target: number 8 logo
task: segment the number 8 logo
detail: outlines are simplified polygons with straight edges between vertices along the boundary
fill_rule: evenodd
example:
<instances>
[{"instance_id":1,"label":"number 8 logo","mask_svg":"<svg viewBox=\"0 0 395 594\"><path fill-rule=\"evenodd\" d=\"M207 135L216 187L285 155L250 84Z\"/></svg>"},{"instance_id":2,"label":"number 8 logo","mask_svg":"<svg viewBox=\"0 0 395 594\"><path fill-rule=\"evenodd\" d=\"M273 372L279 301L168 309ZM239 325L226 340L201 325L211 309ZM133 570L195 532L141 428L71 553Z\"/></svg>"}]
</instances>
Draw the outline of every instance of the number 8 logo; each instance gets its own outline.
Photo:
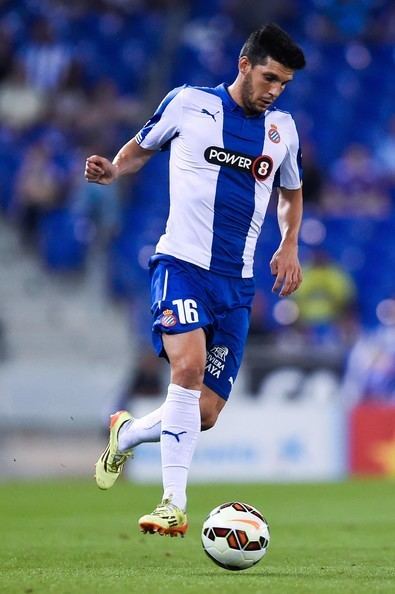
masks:
<instances>
[{"instance_id":1,"label":"number 8 logo","mask_svg":"<svg viewBox=\"0 0 395 594\"><path fill-rule=\"evenodd\" d=\"M273 162L270 156L263 155L256 158L252 165L252 173L255 179L262 181L268 178L272 172L273 166Z\"/></svg>"}]
</instances>

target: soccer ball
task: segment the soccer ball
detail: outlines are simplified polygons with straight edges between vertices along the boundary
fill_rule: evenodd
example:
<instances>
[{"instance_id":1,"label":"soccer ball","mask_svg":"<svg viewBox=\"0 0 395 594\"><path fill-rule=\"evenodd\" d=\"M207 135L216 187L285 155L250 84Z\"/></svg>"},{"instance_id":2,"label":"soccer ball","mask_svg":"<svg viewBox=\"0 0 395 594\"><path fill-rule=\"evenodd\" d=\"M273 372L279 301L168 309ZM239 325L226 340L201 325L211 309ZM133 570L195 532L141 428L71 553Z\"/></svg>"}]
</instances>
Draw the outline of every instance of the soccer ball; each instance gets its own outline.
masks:
<instances>
[{"instance_id":1,"label":"soccer ball","mask_svg":"<svg viewBox=\"0 0 395 594\"><path fill-rule=\"evenodd\" d=\"M270 533L268 524L261 513L255 508L245 503L237 502L230 502L221 505L212 510L203 524L201 536L204 550L211 560L223 568L230 570L241 570L249 568L261 560L266 553L270 540Z\"/></svg>"}]
</instances>

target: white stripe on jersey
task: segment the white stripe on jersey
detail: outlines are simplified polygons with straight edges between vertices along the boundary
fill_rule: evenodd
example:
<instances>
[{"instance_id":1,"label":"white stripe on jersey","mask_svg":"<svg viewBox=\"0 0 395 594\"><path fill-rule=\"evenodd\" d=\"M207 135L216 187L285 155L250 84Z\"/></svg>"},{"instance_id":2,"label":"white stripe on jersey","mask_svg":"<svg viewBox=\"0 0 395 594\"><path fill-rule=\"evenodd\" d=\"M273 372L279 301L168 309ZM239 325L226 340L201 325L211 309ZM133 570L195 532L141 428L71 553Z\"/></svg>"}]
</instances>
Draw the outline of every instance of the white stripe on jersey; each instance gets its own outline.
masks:
<instances>
[{"instance_id":1,"label":"white stripe on jersey","mask_svg":"<svg viewBox=\"0 0 395 594\"><path fill-rule=\"evenodd\" d=\"M174 139L171 144L170 165L170 180L169 184L171 200L170 211L165 233L159 240L156 252L169 254L209 270L212 253L214 206L219 168L206 162L203 155L209 137L210 143L223 148L222 130L223 126L222 102L220 98L195 89L188 89L188 107L191 111L191 118L184 118L182 134ZM201 112L202 108L216 114L216 121Z\"/></svg>"},{"instance_id":2,"label":"white stripe on jersey","mask_svg":"<svg viewBox=\"0 0 395 594\"><path fill-rule=\"evenodd\" d=\"M254 256L257 240L260 234L262 225L264 220L272 189L270 185L262 184L255 182L255 209L251 221L249 231L247 235L243 256L243 262L242 277L244 278L253 276L253 268ZM267 129L270 128L269 113L266 118L265 126L266 130L265 138L263 144L262 154L268 154L270 147L267 146L270 141L267 134Z\"/></svg>"}]
</instances>

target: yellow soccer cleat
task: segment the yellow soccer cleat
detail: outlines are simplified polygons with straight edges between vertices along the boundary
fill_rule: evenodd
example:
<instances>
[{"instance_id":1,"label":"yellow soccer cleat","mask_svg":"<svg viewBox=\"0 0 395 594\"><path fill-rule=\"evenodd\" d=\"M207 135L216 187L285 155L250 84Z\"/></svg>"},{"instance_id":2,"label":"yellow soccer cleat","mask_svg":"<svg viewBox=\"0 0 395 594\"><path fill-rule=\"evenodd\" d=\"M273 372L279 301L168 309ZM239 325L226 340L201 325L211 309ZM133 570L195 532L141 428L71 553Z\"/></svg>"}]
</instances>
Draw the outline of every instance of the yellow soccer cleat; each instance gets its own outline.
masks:
<instances>
[{"instance_id":1,"label":"yellow soccer cleat","mask_svg":"<svg viewBox=\"0 0 395 594\"><path fill-rule=\"evenodd\" d=\"M108 445L98 460L95 466L96 470L95 475L97 486L101 489L106 490L111 488L121 473L124 465L127 459L132 456L132 450L127 450L123 452L118 451L118 434L120 429L124 423L134 419L127 411L119 411L110 416L110 435Z\"/></svg>"},{"instance_id":2,"label":"yellow soccer cleat","mask_svg":"<svg viewBox=\"0 0 395 594\"><path fill-rule=\"evenodd\" d=\"M188 528L187 517L182 510L173 504L172 504L170 499L164 499L151 514L144 515L138 521L141 532L146 533L157 533L161 535L169 535L173 537L179 535L183 538Z\"/></svg>"}]
</instances>

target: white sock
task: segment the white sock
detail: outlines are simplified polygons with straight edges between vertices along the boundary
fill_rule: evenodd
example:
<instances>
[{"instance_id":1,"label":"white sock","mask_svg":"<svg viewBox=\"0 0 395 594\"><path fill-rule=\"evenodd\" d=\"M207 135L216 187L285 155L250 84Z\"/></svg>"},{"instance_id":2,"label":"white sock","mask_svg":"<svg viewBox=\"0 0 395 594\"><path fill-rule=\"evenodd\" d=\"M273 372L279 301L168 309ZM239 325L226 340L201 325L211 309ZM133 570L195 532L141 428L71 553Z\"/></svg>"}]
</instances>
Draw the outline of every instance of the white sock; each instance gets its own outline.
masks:
<instances>
[{"instance_id":1,"label":"white sock","mask_svg":"<svg viewBox=\"0 0 395 594\"><path fill-rule=\"evenodd\" d=\"M119 451L124 451L146 442L159 442L160 440L162 411L164 405L162 405L150 413L140 418L125 422L121 428L118 435L118 447Z\"/></svg>"},{"instance_id":2,"label":"white sock","mask_svg":"<svg viewBox=\"0 0 395 594\"><path fill-rule=\"evenodd\" d=\"M161 432L161 444L162 474L164 493L163 498L171 497L174 504L184 510L186 506L186 490L188 473L200 430L201 421L199 404L200 390L190 390L174 384L169 384L167 399L163 406Z\"/></svg>"}]
</instances>

